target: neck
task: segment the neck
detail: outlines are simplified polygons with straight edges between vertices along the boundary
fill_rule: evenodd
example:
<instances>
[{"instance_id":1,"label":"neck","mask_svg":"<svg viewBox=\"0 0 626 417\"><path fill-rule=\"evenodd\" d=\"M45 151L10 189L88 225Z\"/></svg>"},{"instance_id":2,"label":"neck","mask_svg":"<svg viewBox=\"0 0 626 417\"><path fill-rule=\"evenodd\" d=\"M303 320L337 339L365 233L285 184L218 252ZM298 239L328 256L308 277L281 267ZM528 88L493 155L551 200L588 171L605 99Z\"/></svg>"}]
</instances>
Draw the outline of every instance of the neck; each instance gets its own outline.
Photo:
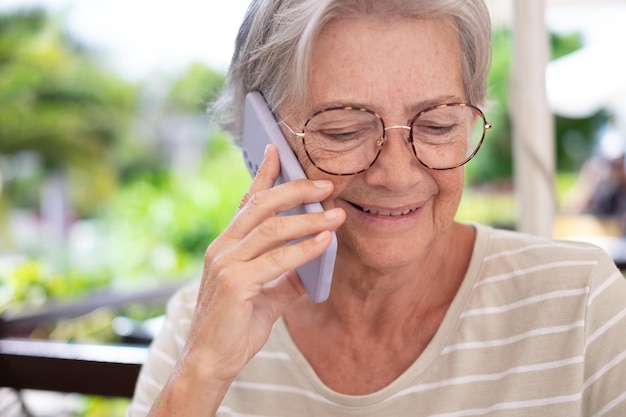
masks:
<instances>
[{"instance_id":1,"label":"neck","mask_svg":"<svg viewBox=\"0 0 626 417\"><path fill-rule=\"evenodd\" d=\"M467 226L460 226L452 233L448 233L427 252L415 262L392 269L379 269L362 266L362 263L342 260L337 266L330 298L326 303L314 304L305 297L292 308L301 312L308 311L307 317L313 321L309 324L338 326L345 331L367 334L401 334L417 325L434 320L438 325L456 294L460 286L469 262L474 236L474 230Z\"/></svg>"}]
</instances>

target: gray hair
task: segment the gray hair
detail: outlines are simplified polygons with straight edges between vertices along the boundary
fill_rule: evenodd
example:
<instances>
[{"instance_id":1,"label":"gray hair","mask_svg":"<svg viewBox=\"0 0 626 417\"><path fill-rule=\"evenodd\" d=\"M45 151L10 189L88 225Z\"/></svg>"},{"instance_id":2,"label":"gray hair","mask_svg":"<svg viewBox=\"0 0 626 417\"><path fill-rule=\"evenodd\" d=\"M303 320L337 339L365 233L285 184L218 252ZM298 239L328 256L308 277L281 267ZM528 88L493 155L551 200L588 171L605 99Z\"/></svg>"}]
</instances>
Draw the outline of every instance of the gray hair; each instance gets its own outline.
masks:
<instances>
[{"instance_id":1,"label":"gray hair","mask_svg":"<svg viewBox=\"0 0 626 417\"><path fill-rule=\"evenodd\" d=\"M311 52L315 40L323 26L332 19L363 16L380 18L399 17L430 18L451 17L455 23L459 34L462 54L462 72L467 102L478 106L485 102L487 93L487 76L491 55L491 24L489 12L483 0L253 0L248 9L237 36L234 53L224 89L213 109L219 116L220 126L232 134L236 142L240 142L245 96L248 92L257 90L262 92L274 112L286 101L298 106L306 102Z\"/></svg>"}]
</instances>

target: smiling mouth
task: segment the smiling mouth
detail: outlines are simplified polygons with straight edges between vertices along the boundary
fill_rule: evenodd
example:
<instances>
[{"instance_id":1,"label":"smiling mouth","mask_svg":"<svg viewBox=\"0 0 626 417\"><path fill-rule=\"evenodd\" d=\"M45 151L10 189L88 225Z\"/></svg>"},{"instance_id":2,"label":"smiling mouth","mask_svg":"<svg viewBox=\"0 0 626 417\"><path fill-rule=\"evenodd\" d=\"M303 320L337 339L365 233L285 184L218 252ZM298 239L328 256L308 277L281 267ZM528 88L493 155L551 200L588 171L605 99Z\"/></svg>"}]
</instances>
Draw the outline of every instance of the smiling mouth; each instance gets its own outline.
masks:
<instances>
[{"instance_id":1,"label":"smiling mouth","mask_svg":"<svg viewBox=\"0 0 626 417\"><path fill-rule=\"evenodd\" d=\"M383 210L368 208L354 204L355 203L350 203L351 205L360 210L369 214L381 216L391 217L402 216L409 214L417 210L417 208L409 208L401 210L394 211L390 210Z\"/></svg>"}]
</instances>

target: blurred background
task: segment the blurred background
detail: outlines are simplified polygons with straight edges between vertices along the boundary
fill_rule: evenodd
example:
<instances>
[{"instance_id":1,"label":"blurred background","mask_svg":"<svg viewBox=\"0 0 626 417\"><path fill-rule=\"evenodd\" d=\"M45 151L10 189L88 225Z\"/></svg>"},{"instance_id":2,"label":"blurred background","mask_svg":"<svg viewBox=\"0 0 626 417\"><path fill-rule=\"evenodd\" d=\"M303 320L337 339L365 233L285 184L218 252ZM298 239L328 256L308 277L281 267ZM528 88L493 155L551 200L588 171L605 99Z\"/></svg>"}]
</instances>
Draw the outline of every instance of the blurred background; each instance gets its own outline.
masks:
<instances>
[{"instance_id":1,"label":"blurred background","mask_svg":"<svg viewBox=\"0 0 626 417\"><path fill-rule=\"evenodd\" d=\"M205 248L228 223L250 181L238 149L212 123L205 110L223 82L237 29L249 1L147 0L0 0L0 316L5 327L0 336L64 342L105 344L148 343L169 291L200 275ZM550 36L550 56L546 74L546 92L554 127L555 172L553 182L556 211L553 234L558 237L622 238L626 222L626 175L624 171L626 125L626 58L622 52L626 34L626 1L546 1L545 24ZM519 213L514 181L511 96L513 0L490 0L494 21L494 53L489 82L491 104L486 117L494 126L475 160L467 165L467 191L457 218L516 229ZM123 416L128 398L24 391L20 397L34 415L81 415ZM38 317L36 323L16 330L11 325L26 317ZM132 295L152 292L161 296L155 303ZM66 315L67 307L80 304L82 308ZM4 409L0 388L0 416Z\"/></svg>"}]
</instances>

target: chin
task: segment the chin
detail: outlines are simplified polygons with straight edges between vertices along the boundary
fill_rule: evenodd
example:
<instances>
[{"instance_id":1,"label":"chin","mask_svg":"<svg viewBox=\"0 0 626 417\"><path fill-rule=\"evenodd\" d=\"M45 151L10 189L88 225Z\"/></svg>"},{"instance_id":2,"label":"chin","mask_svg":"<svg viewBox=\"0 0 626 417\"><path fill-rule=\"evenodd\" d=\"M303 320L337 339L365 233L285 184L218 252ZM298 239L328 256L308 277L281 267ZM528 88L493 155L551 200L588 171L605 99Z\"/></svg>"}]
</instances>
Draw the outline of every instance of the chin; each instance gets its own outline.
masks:
<instances>
[{"instance_id":1,"label":"chin","mask_svg":"<svg viewBox=\"0 0 626 417\"><path fill-rule=\"evenodd\" d=\"M384 239L346 239L342 232L338 231L339 248L337 256L341 259L346 259L351 265L355 262L365 267L383 271L406 267L419 261L428 251L429 245L424 238L420 239L414 236L409 240L400 238Z\"/></svg>"}]
</instances>

